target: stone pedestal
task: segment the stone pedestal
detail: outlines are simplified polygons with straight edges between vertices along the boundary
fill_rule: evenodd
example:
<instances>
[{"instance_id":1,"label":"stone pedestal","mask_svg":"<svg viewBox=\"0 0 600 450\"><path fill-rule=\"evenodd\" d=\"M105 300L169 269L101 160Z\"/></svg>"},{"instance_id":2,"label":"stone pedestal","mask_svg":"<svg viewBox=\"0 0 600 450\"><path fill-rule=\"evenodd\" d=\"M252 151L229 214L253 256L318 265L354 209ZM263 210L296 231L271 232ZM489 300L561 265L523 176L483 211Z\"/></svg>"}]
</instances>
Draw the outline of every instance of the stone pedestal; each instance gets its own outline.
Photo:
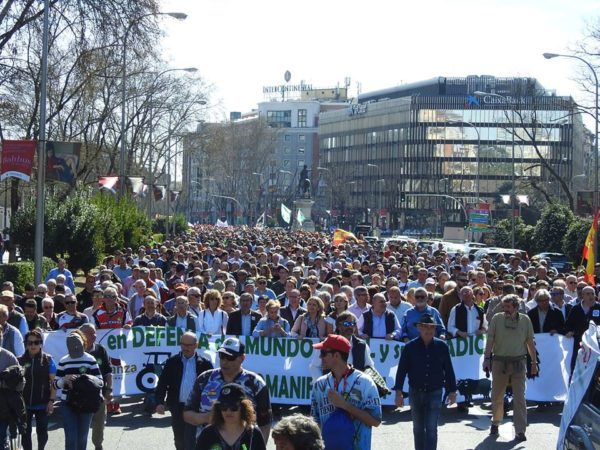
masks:
<instances>
[{"instance_id":1,"label":"stone pedestal","mask_svg":"<svg viewBox=\"0 0 600 450\"><path fill-rule=\"evenodd\" d=\"M315 231L315 227L314 223L311 219L312 212L312 208L314 204L314 201L308 198L302 198L294 201L294 213L292 230L301 230L313 232ZM300 225L297 220L297 210L301 210L306 220Z\"/></svg>"}]
</instances>

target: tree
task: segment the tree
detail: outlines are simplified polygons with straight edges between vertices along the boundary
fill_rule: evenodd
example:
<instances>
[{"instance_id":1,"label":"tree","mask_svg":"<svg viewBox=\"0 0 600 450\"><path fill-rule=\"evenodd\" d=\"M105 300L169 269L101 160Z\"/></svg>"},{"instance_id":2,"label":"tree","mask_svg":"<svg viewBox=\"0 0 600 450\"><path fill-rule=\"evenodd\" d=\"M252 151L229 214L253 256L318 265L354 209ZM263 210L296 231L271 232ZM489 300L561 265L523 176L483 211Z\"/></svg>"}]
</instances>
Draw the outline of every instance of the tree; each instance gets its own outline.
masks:
<instances>
[{"instance_id":1,"label":"tree","mask_svg":"<svg viewBox=\"0 0 600 450\"><path fill-rule=\"evenodd\" d=\"M492 237L492 241L488 244L504 248L512 248L512 223L511 219L503 219L496 222ZM534 233L534 227L526 224L520 217L515 219L515 247L519 249L532 253L532 237Z\"/></svg>"},{"instance_id":2,"label":"tree","mask_svg":"<svg viewBox=\"0 0 600 450\"><path fill-rule=\"evenodd\" d=\"M569 259L578 265L582 257L583 247L584 247L587 236L592 224L592 218L585 218L575 217L573 221L569 226L563 240L562 245L563 253L567 255Z\"/></svg>"},{"instance_id":3,"label":"tree","mask_svg":"<svg viewBox=\"0 0 600 450\"><path fill-rule=\"evenodd\" d=\"M533 238L533 249L537 252L562 252L563 248L563 240L569 227L574 219L573 212L566 206L554 203L548 205L543 209L541 218L535 227Z\"/></svg>"}]
</instances>

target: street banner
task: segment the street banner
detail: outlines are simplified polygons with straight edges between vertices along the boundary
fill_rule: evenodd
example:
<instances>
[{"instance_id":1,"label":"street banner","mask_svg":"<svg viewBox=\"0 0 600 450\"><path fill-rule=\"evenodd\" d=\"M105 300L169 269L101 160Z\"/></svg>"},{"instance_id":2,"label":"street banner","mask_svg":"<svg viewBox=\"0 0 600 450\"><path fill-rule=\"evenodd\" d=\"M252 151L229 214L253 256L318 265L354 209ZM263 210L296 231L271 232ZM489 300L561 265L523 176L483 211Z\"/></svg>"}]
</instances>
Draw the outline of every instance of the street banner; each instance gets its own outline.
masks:
<instances>
[{"instance_id":1,"label":"street banner","mask_svg":"<svg viewBox=\"0 0 600 450\"><path fill-rule=\"evenodd\" d=\"M568 392L568 397L564 404L557 444L557 450L563 450L563 443L567 430L585 395L588 389L600 357L600 348L598 342L598 327L590 320L588 331L582 336L581 347L578 353L575 367L570 388Z\"/></svg>"},{"instance_id":2,"label":"street banner","mask_svg":"<svg viewBox=\"0 0 600 450\"><path fill-rule=\"evenodd\" d=\"M10 177L20 179L27 182L30 181L34 157L37 144L36 140L4 140L2 143L2 149L1 170L0 181Z\"/></svg>"},{"instance_id":3,"label":"street banner","mask_svg":"<svg viewBox=\"0 0 600 450\"><path fill-rule=\"evenodd\" d=\"M46 146L46 180L64 182L72 185L75 183L75 179L78 168L80 156L81 143L52 141L47 141Z\"/></svg>"},{"instance_id":4,"label":"street banner","mask_svg":"<svg viewBox=\"0 0 600 450\"><path fill-rule=\"evenodd\" d=\"M594 218L583 248L582 257L582 266L585 259L586 263L585 265L586 271L584 278L585 281L592 286L595 286L595 265L596 261L595 248L596 238L600 209L595 212Z\"/></svg>"},{"instance_id":5,"label":"street banner","mask_svg":"<svg viewBox=\"0 0 600 450\"><path fill-rule=\"evenodd\" d=\"M162 366L168 357L181 351L178 343L183 331L177 328L147 327L135 327L130 330L97 330L97 341L107 348L113 370L113 393L117 396L148 392L155 388ZM312 345L316 340L306 339L241 336L241 340L246 346L245 368L260 373L268 385L273 403L309 405L313 377L320 376L318 351L313 350ZM528 381L526 399L541 401L565 401L567 394L568 368L573 340L559 335L536 335L536 343L540 361L540 377ZM485 336L451 339L448 343L461 395L482 395L489 398L491 384L481 369L485 344ZM387 382L388 387L393 388L398 363L404 344L399 342L372 338L369 343L372 357L379 372ZM45 334L44 350L58 360L67 353L64 330ZM225 337L199 335L198 352L211 360L216 367L219 363L215 352ZM393 405L394 395L389 395L381 402L386 405Z\"/></svg>"},{"instance_id":6,"label":"street banner","mask_svg":"<svg viewBox=\"0 0 600 450\"><path fill-rule=\"evenodd\" d=\"M262 213L258 218L255 225L255 228L259 229L263 229L265 224L265 219L266 211Z\"/></svg>"},{"instance_id":7,"label":"street banner","mask_svg":"<svg viewBox=\"0 0 600 450\"><path fill-rule=\"evenodd\" d=\"M115 176L99 176L98 179L99 189L105 189L109 191L114 194L118 193L117 192L117 184L119 180L119 177Z\"/></svg>"},{"instance_id":8,"label":"street banner","mask_svg":"<svg viewBox=\"0 0 600 450\"><path fill-rule=\"evenodd\" d=\"M290 223L291 219L291 210L282 203L281 206L281 215L283 220L288 224Z\"/></svg>"},{"instance_id":9,"label":"street banner","mask_svg":"<svg viewBox=\"0 0 600 450\"><path fill-rule=\"evenodd\" d=\"M229 225L226 219L223 220L217 219L215 226L218 227L229 227Z\"/></svg>"},{"instance_id":10,"label":"street banner","mask_svg":"<svg viewBox=\"0 0 600 450\"><path fill-rule=\"evenodd\" d=\"M166 186L164 185L153 185L153 191L154 199L155 201L159 201L164 199L166 190Z\"/></svg>"},{"instance_id":11,"label":"street banner","mask_svg":"<svg viewBox=\"0 0 600 450\"><path fill-rule=\"evenodd\" d=\"M131 194L135 198L141 197L145 197L147 191L147 187L144 183L144 177L133 177L131 176L127 178L128 182L128 186L126 188Z\"/></svg>"},{"instance_id":12,"label":"street banner","mask_svg":"<svg viewBox=\"0 0 600 450\"><path fill-rule=\"evenodd\" d=\"M347 240L352 240L356 242L360 242L352 232L346 231L342 229L335 229L333 236L332 242L332 246L333 245L337 246L343 244Z\"/></svg>"}]
</instances>

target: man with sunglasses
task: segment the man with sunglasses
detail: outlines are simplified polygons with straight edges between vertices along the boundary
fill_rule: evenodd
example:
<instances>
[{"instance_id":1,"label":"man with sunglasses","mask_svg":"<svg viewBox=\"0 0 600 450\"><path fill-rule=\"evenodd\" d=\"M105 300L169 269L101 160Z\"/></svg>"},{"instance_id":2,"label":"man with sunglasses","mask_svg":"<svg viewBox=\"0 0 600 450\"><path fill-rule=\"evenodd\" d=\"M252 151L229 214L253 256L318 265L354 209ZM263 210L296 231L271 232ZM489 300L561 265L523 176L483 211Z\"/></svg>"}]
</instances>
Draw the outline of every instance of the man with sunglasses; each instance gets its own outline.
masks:
<instances>
[{"instance_id":1,"label":"man with sunglasses","mask_svg":"<svg viewBox=\"0 0 600 450\"><path fill-rule=\"evenodd\" d=\"M212 405L217 399L222 386L227 383L236 383L242 386L248 398L253 402L257 416L257 422L266 443L268 439L272 420L272 409L268 389L265 382L261 376L242 367L245 357L245 346L236 337L228 337L218 350L220 368L205 371L197 377L184 407L183 417L185 422L196 427L196 437L210 421Z\"/></svg>"},{"instance_id":2,"label":"man with sunglasses","mask_svg":"<svg viewBox=\"0 0 600 450\"><path fill-rule=\"evenodd\" d=\"M372 379L367 375L348 364L348 359L351 349L349 341L341 335L331 335L322 342L312 345L316 350L320 350L320 356L323 368L328 369L329 373L319 377L313 385L311 396L311 415L321 427L326 448L371 449L371 429L380 425L382 417L382 413L379 394L376 386Z\"/></svg>"},{"instance_id":3,"label":"man with sunglasses","mask_svg":"<svg viewBox=\"0 0 600 450\"><path fill-rule=\"evenodd\" d=\"M407 342L420 336L417 325L421 320L422 316L425 314L431 315L436 323L437 323L436 336L441 339L445 339L446 330L439 313L436 309L428 305L428 292L423 288L418 288L415 292L415 306L407 311L404 316L401 325L401 340Z\"/></svg>"},{"instance_id":4,"label":"man with sunglasses","mask_svg":"<svg viewBox=\"0 0 600 450\"><path fill-rule=\"evenodd\" d=\"M195 429L184 422L184 407L197 377L204 372L213 368L211 362L206 358L197 354L198 341L195 333L187 332L182 335L180 342L181 352L168 358L161 373L156 390L156 414L165 415L165 403L168 407L171 415L171 420L176 450L191 448L195 445Z\"/></svg>"},{"instance_id":5,"label":"man with sunglasses","mask_svg":"<svg viewBox=\"0 0 600 450\"><path fill-rule=\"evenodd\" d=\"M88 323L88 317L84 314L78 311L77 310L77 298L73 295L69 295L71 296L66 297L64 301L65 311L58 314L57 319L58 328L64 331L69 329L78 328L85 323Z\"/></svg>"}]
</instances>

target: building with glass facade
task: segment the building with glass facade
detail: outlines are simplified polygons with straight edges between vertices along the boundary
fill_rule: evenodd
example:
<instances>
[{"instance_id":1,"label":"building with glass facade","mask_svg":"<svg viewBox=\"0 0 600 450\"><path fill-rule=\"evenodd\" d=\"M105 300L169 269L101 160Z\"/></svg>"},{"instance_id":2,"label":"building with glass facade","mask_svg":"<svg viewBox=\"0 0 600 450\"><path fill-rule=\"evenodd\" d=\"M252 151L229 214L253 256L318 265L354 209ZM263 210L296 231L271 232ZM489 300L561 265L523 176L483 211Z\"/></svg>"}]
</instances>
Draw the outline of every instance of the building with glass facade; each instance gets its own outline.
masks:
<instances>
[{"instance_id":1,"label":"building with glass facade","mask_svg":"<svg viewBox=\"0 0 600 450\"><path fill-rule=\"evenodd\" d=\"M443 223L465 223L464 209L481 202L490 203L492 210L499 209L497 217L509 214L498 205L500 194L518 193L519 185L525 181L541 183L550 195L565 196L565 186L572 187L574 175L584 173L586 155L584 151L584 128L572 97L561 97L545 90L534 78L498 78L490 76L470 76L463 78L438 78L360 95L357 102L344 110L321 113L319 117L321 203L336 216L344 216L349 223L367 221L385 228L402 229L439 230Z\"/></svg>"}]
</instances>

